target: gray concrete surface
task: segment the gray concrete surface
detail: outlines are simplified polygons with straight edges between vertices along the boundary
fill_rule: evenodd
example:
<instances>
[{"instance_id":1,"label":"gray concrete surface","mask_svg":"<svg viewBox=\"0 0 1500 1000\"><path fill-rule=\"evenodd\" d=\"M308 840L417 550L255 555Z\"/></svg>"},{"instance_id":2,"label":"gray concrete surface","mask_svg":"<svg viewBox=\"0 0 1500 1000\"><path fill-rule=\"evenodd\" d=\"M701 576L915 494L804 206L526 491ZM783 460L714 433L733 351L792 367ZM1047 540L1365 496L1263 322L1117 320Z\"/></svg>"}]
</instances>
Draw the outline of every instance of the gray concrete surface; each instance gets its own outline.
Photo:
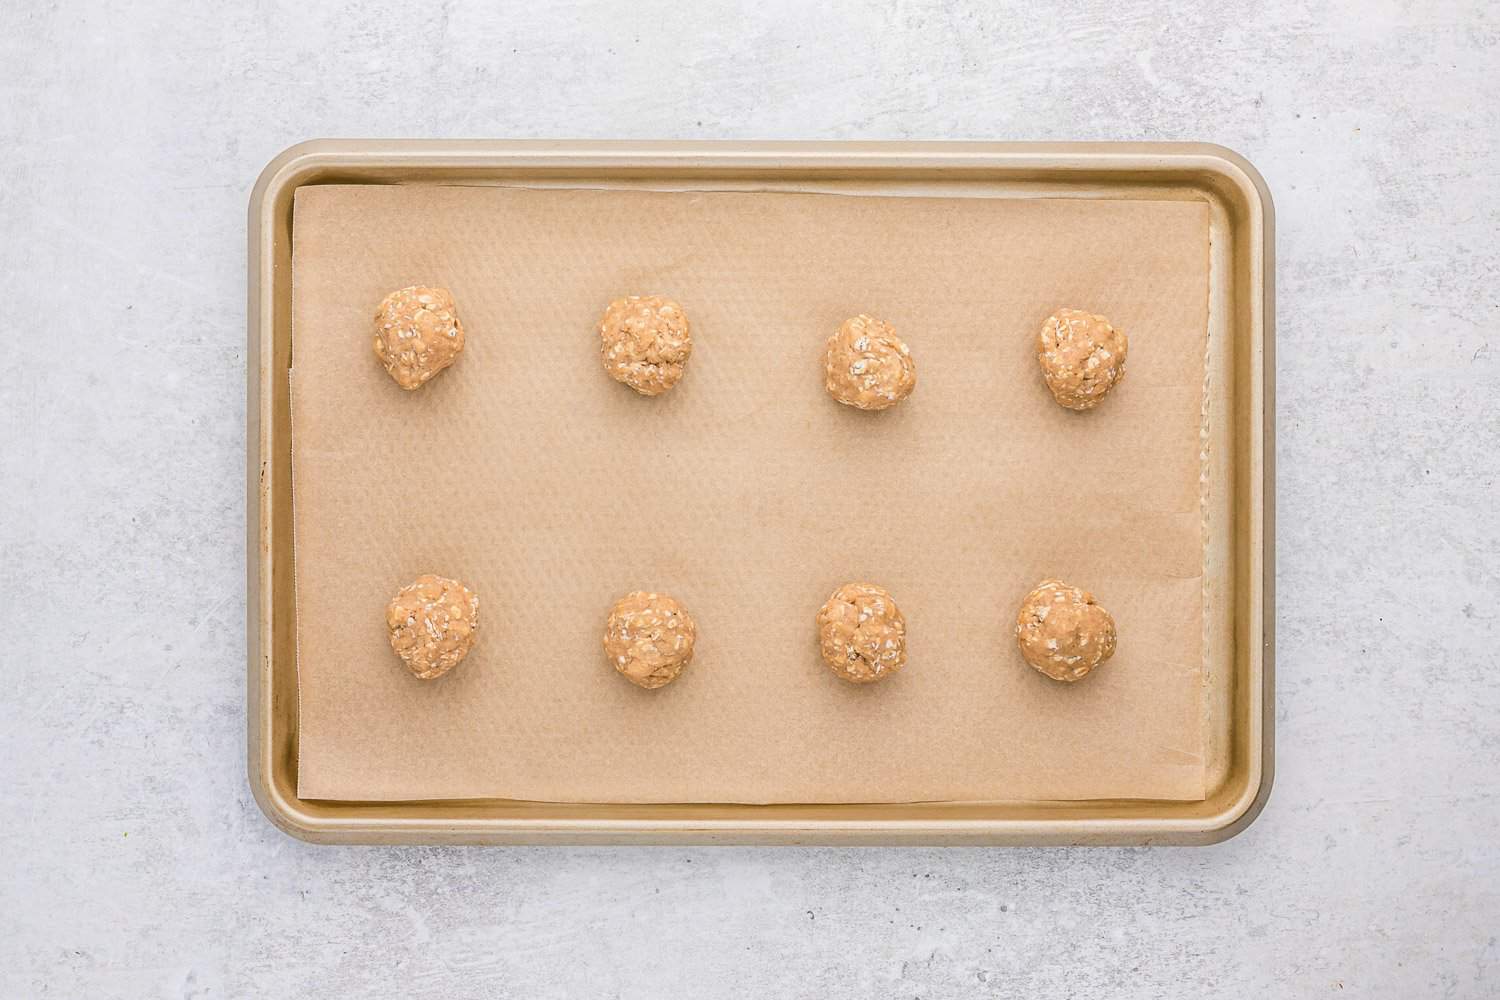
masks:
<instances>
[{"instance_id":1,"label":"gray concrete surface","mask_svg":"<svg viewBox=\"0 0 1500 1000\"><path fill-rule=\"evenodd\" d=\"M823 997L1494 996L1500 993L1500 669L1500 212L1500 11L1488 3L1336 2L848 4L817 13L804 3L616 3L11 2L0 8L0 321L6 358L0 400L0 997ZM243 766L244 205L256 172L281 147L315 136L1204 139L1238 148L1270 179L1279 212L1279 776L1269 808L1243 837L1210 849L980 850L623 850L315 849L276 833L251 802Z\"/></svg>"}]
</instances>

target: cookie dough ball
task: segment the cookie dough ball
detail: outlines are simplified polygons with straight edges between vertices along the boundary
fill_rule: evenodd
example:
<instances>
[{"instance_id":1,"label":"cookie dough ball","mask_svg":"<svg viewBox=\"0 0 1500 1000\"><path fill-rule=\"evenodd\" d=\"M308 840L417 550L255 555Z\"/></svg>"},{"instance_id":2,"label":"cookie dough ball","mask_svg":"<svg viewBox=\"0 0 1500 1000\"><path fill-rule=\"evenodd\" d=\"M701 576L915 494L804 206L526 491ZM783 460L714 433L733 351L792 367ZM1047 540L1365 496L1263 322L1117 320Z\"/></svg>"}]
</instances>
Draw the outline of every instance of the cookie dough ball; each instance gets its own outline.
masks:
<instances>
[{"instance_id":1,"label":"cookie dough ball","mask_svg":"<svg viewBox=\"0 0 1500 1000\"><path fill-rule=\"evenodd\" d=\"M1092 594L1054 579L1044 581L1023 600L1017 616L1015 634L1022 655L1030 665L1055 680L1073 682L1081 679L1113 655L1116 644L1116 628L1112 616L1095 602Z\"/></svg>"},{"instance_id":2,"label":"cookie dough ball","mask_svg":"<svg viewBox=\"0 0 1500 1000\"><path fill-rule=\"evenodd\" d=\"M1102 316L1072 309L1060 309L1046 320L1038 336L1037 355L1047 386L1060 406L1079 411L1092 409L1124 378L1128 341L1124 332L1116 329Z\"/></svg>"},{"instance_id":3,"label":"cookie dough ball","mask_svg":"<svg viewBox=\"0 0 1500 1000\"><path fill-rule=\"evenodd\" d=\"M451 294L447 289L412 285L392 293L383 300L375 315L374 351L387 372L405 390L415 390L453 363L464 348L464 332Z\"/></svg>"},{"instance_id":4,"label":"cookie dough ball","mask_svg":"<svg viewBox=\"0 0 1500 1000\"><path fill-rule=\"evenodd\" d=\"M391 646L415 676L426 681L440 677L459 663L473 647L478 628L479 599L476 593L458 581L435 575L422 575L400 590L387 607L386 618Z\"/></svg>"},{"instance_id":5,"label":"cookie dough ball","mask_svg":"<svg viewBox=\"0 0 1500 1000\"><path fill-rule=\"evenodd\" d=\"M696 637L696 624L682 604L668 595L637 591L626 595L614 604L608 615L603 640L604 651L611 664L625 678L640 687L648 689L660 688L675 680L692 659Z\"/></svg>"},{"instance_id":6,"label":"cookie dough ball","mask_svg":"<svg viewBox=\"0 0 1500 1000\"><path fill-rule=\"evenodd\" d=\"M826 664L843 679L860 684L878 681L899 671L906 662L905 619L889 592L877 585L866 583L848 583L836 590L818 612L817 619L821 655Z\"/></svg>"},{"instance_id":7,"label":"cookie dough ball","mask_svg":"<svg viewBox=\"0 0 1500 1000\"><path fill-rule=\"evenodd\" d=\"M910 395L916 384L915 366L908 347L896 334L894 327L882 320L862 314L845 321L827 343L825 354L825 386L829 394L840 403L865 410L882 410L893 406Z\"/></svg>"},{"instance_id":8,"label":"cookie dough ball","mask_svg":"<svg viewBox=\"0 0 1500 1000\"><path fill-rule=\"evenodd\" d=\"M653 295L625 297L610 303L599 324L602 364L611 377L646 396L656 396L672 388L682 377L692 349L689 322L680 305L671 299Z\"/></svg>"}]
</instances>

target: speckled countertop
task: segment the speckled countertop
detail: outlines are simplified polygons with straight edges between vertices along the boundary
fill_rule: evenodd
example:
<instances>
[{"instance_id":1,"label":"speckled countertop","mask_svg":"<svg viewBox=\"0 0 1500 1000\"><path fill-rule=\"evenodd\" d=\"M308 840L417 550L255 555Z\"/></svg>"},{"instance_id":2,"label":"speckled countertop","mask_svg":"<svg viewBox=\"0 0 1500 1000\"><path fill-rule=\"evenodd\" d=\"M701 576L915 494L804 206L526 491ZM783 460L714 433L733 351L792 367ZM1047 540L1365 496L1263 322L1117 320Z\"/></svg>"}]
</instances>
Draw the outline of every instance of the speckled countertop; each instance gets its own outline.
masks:
<instances>
[{"instance_id":1,"label":"speckled countertop","mask_svg":"<svg viewBox=\"0 0 1500 1000\"><path fill-rule=\"evenodd\" d=\"M0 8L0 270L7 363L0 385L0 677L0 996L112 998L298 996L464 997L1493 996L1500 992L1500 516L1500 11L1485 2L945 3L842 4L836 13L801 3L599 3L17 2ZM327 849L288 840L259 815L243 775L245 198L261 165L291 142L318 135L733 138L1201 139L1245 153L1268 177L1278 208L1278 777L1269 808L1246 834L1215 848L1032 850Z\"/></svg>"}]
</instances>

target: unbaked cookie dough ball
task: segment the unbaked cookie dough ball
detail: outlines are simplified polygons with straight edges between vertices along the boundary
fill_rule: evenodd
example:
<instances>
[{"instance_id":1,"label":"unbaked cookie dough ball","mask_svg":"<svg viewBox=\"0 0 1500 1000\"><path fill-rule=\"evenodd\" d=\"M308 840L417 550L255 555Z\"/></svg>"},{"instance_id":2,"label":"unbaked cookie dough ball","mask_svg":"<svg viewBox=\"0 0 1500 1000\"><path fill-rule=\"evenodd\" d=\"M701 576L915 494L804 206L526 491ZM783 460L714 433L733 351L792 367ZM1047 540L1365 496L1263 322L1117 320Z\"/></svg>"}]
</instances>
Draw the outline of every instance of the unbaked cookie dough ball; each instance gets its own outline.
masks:
<instances>
[{"instance_id":1,"label":"unbaked cookie dough ball","mask_svg":"<svg viewBox=\"0 0 1500 1000\"><path fill-rule=\"evenodd\" d=\"M1092 409L1124 378L1128 341L1123 331L1116 329L1102 316L1072 309L1060 309L1046 320L1038 336L1037 355L1047 386L1060 406L1079 411Z\"/></svg>"},{"instance_id":2,"label":"unbaked cookie dough ball","mask_svg":"<svg viewBox=\"0 0 1500 1000\"><path fill-rule=\"evenodd\" d=\"M845 321L837 332L828 339L825 354L825 386L829 394L840 403L865 410L882 410L893 406L910 395L916 384L915 366L908 347L896 334L894 327L880 319L862 314Z\"/></svg>"},{"instance_id":3,"label":"unbaked cookie dough ball","mask_svg":"<svg viewBox=\"0 0 1500 1000\"><path fill-rule=\"evenodd\" d=\"M672 388L682 377L692 349L689 323L679 303L661 296L628 296L610 303L599 324L602 364L611 377L646 396L656 396Z\"/></svg>"},{"instance_id":4,"label":"unbaked cookie dough ball","mask_svg":"<svg viewBox=\"0 0 1500 1000\"><path fill-rule=\"evenodd\" d=\"M430 574L420 576L399 591L387 607L386 618L391 646L415 676L425 681L440 677L459 663L473 647L478 627L479 599L476 593L455 580Z\"/></svg>"},{"instance_id":5,"label":"unbaked cookie dough ball","mask_svg":"<svg viewBox=\"0 0 1500 1000\"><path fill-rule=\"evenodd\" d=\"M1080 680L1113 655L1116 644L1116 628L1112 616L1096 603L1092 594L1054 579L1044 581L1026 596L1017 615L1015 636L1022 655L1031 666L1055 680L1070 682Z\"/></svg>"},{"instance_id":6,"label":"unbaked cookie dough ball","mask_svg":"<svg viewBox=\"0 0 1500 1000\"><path fill-rule=\"evenodd\" d=\"M906 662L906 625L904 617L889 592L877 585L866 583L848 583L837 589L817 613L820 649L823 660L842 679L856 683L872 683L898 672Z\"/></svg>"},{"instance_id":7,"label":"unbaked cookie dough ball","mask_svg":"<svg viewBox=\"0 0 1500 1000\"><path fill-rule=\"evenodd\" d=\"M604 651L612 666L630 682L647 689L660 688L675 680L692 659L696 637L696 624L682 603L667 595L637 591L627 595L615 603L609 612L603 638Z\"/></svg>"},{"instance_id":8,"label":"unbaked cookie dough ball","mask_svg":"<svg viewBox=\"0 0 1500 1000\"><path fill-rule=\"evenodd\" d=\"M415 390L453 363L464 348L464 332L451 294L447 289L412 285L392 293L383 300L375 315L374 352L387 371L402 389Z\"/></svg>"}]
</instances>

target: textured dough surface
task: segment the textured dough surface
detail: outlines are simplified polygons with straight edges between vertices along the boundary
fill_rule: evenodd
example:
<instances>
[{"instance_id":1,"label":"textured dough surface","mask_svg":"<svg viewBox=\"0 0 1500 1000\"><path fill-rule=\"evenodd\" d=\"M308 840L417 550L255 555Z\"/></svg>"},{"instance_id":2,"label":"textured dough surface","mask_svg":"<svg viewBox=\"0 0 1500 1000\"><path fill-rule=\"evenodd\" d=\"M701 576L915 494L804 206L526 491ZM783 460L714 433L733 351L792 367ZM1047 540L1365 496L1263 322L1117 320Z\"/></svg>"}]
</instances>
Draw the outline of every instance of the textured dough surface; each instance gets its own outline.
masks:
<instances>
[{"instance_id":1,"label":"textured dough surface","mask_svg":"<svg viewBox=\"0 0 1500 1000\"><path fill-rule=\"evenodd\" d=\"M451 293L445 288L410 286L391 293L381 303L375 314L374 352L387 372L404 390L415 390L452 364L463 350L465 335Z\"/></svg>"},{"instance_id":2,"label":"textured dough surface","mask_svg":"<svg viewBox=\"0 0 1500 1000\"><path fill-rule=\"evenodd\" d=\"M420 576L400 590L387 606L386 617L391 647L416 677L427 681L442 676L463 660L473 646L478 630L479 596L463 584L449 578L428 574Z\"/></svg>"},{"instance_id":3,"label":"textured dough surface","mask_svg":"<svg viewBox=\"0 0 1500 1000\"><path fill-rule=\"evenodd\" d=\"M1110 613L1097 604L1092 594L1053 578L1042 582L1025 597L1017 614L1015 636L1022 655L1030 665L1055 680L1071 682L1080 680L1113 655L1117 640L1115 623Z\"/></svg>"},{"instance_id":4,"label":"textured dough surface","mask_svg":"<svg viewBox=\"0 0 1500 1000\"><path fill-rule=\"evenodd\" d=\"M844 680L862 684L879 681L900 671L906 662L906 625L904 617L889 592L877 585L866 583L850 583L839 587L817 613L820 652L825 663Z\"/></svg>"},{"instance_id":5,"label":"textured dough surface","mask_svg":"<svg viewBox=\"0 0 1500 1000\"><path fill-rule=\"evenodd\" d=\"M656 396L672 388L682 378L692 350L690 324L680 305L671 299L656 295L626 297L611 302L599 323L602 364L611 377L644 395Z\"/></svg>"},{"instance_id":6,"label":"textured dough surface","mask_svg":"<svg viewBox=\"0 0 1500 1000\"><path fill-rule=\"evenodd\" d=\"M668 595L637 591L626 595L614 604L608 615L603 640L604 651L612 666L625 678L640 687L648 689L660 688L676 679L692 659L697 633L695 621L682 604Z\"/></svg>"},{"instance_id":7,"label":"textured dough surface","mask_svg":"<svg viewBox=\"0 0 1500 1000\"><path fill-rule=\"evenodd\" d=\"M1073 410L1091 410L1124 378L1128 341L1124 332L1113 327L1104 316L1073 309L1060 309L1045 321L1037 337L1037 356L1047 385L1058 404Z\"/></svg>"},{"instance_id":8,"label":"textured dough surface","mask_svg":"<svg viewBox=\"0 0 1500 1000\"><path fill-rule=\"evenodd\" d=\"M894 327L883 320L863 314L847 319L827 342L824 362L826 391L838 402L864 410L882 410L894 406L912 393L916 383L915 365L907 344L897 335Z\"/></svg>"}]
</instances>

